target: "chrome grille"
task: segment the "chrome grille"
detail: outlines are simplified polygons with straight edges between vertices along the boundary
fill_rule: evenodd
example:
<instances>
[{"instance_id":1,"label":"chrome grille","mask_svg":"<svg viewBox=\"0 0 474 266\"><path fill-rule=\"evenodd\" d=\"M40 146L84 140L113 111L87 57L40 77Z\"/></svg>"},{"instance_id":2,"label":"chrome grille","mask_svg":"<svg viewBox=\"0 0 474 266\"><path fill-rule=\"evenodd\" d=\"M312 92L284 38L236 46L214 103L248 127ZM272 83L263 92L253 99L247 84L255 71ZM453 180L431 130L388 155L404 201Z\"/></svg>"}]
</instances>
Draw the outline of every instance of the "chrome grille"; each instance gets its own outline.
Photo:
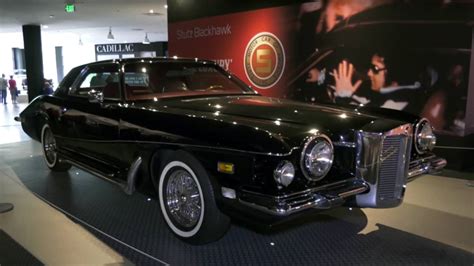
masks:
<instances>
[{"instance_id":1,"label":"chrome grille","mask_svg":"<svg viewBox=\"0 0 474 266\"><path fill-rule=\"evenodd\" d=\"M356 172L357 177L363 179L370 187L369 193L363 194L356 197L357 204L361 207L371 207L380 208L397 206L402 201L408 172L409 160L411 149L412 127L410 124L406 124L384 133L365 132L361 131L357 134L357 149Z\"/></svg>"},{"instance_id":2,"label":"chrome grille","mask_svg":"<svg viewBox=\"0 0 474 266\"><path fill-rule=\"evenodd\" d=\"M407 136L400 135L396 136L388 136L384 138L380 159L378 190L378 198L381 200L392 200L401 198L401 190L396 188L400 187L400 182L404 182L406 174L403 155L400 151L405 149L403 145Z\"/></svg>"}]
</instances>

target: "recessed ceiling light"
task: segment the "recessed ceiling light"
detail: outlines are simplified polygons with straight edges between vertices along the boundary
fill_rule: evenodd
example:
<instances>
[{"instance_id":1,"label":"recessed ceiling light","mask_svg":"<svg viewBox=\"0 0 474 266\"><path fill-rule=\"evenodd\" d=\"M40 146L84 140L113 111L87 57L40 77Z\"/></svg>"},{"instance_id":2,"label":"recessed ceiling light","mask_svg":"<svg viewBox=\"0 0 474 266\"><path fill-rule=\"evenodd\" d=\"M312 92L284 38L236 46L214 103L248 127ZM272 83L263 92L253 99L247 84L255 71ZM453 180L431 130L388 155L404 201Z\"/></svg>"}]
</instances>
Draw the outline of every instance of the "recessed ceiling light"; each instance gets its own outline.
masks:
<instances>
[{"instance_id":1,"label":"recessed ceiling light","mask_svg":"<svg viewBox=\"0 0 474 266\"><path fill-rule=\"evenodd\" d=\"M48 29L50 27L47 25L42 25L43 29Z\"/></svg>"},{"instance_id":2,"label":"recessed ceiling light","mask_svg":"<svg viewBox=\"0 0 474 266\"><path fill-rule=\"evenodd\" d=\"M168 5L166 3L164 6L165 9L168 9Z\"/></svg>"},{"instance_id":3,"label":"recessed ceiling light","mask_svg":"<svg viewBox=\"0 0 474 266\"><path fill-rule=\"evenodd\" d=\"M56 16L53 15L49 15L49 18L52 19Z\"/></svg>"},{"instance_id":4,"label":"recessed ceiling light","mask_svg":"<svg viewBox=\"0 0 474 266\"><path fill-rule=\"evenodd\" d=\"M154 11L155 10L151 9L150 8L149 13L154 13Z\"/></svg>"}]
</instances>

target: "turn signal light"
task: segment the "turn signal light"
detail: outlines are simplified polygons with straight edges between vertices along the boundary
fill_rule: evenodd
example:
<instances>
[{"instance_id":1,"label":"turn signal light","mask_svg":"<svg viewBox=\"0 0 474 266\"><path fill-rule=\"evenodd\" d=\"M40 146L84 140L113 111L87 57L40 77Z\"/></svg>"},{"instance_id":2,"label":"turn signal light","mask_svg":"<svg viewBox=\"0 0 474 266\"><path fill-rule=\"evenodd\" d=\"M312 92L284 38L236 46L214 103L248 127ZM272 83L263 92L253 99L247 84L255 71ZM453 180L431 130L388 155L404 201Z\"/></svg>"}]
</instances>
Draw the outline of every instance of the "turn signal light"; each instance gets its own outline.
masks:
<instances>
[{"instance_id":1,"label":"turn signal light","mask_svg":"<svg viewBox=\"0 0 474 266\"><path fill-rule=\"evenodd\" d=\"M218 162L218 172L229 174L234 174L234 165L233 163L223 162Z\"/></svg>"}]
</instances>

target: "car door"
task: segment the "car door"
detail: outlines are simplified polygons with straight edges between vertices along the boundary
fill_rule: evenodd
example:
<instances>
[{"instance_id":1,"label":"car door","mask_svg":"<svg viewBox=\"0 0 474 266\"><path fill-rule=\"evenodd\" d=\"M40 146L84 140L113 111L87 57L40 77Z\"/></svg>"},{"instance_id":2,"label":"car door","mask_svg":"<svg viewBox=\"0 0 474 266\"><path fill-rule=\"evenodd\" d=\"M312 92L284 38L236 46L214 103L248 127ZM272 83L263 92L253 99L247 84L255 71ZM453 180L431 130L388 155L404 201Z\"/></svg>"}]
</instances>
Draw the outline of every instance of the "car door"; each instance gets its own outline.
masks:
<instances>
[{"instance_id":1,"label":"car door","mask_svg":"<svg viewBox=\"0 0 474 266\"><path fill-rule=\"evenodd\" d=\"M120 65L117 63L105 63L90 66L86 68L70 89L68 96L68 105L62 109L62 118L69 127L68 132L68 138L66 148L85 156L90 159L113 165L117 165L117 159L114 155L114 146L118 140L119 132L118 124L119 122L118 109L122 100L120 84Z\"/></svg>"},{"instance_id":2,"label":"car door","mask_svg":"<svg viewBox=\"0 0 474 266\"><path fill-rule=\"evenodd\" d=\"M49 115L48 123L52 130L55 135L58 146L62 148L68 148L71 142L70 139L72 135L72 128L71 121L64 119L64 115L65 111L69 109L70 105L70 98L68 95L70 89L74 83L77 78L84 71L84 66L80 66L71 70L61 82L55 92L54 95L48 103L48 104L44 106L45 110L43 111Z\"/></svg>"}]
</instances>

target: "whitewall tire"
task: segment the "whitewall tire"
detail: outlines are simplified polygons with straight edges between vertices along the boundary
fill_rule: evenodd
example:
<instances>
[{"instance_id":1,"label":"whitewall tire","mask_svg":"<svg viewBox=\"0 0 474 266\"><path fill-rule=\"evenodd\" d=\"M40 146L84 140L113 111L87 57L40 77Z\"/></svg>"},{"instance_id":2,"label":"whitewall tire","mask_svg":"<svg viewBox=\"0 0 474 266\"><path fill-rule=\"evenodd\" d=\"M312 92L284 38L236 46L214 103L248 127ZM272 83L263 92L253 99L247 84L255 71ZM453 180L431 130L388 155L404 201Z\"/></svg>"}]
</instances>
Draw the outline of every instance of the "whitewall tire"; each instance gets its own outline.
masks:
<instances>
[{"instance_id":1,"label":"whitewall tire","mask_svg":"<svg viewBox=\"0 0 474 266\"><path fill-rule=\"evenodd\" d=\"M160 177L158 193L159 193L159 201L163 216L166 222L172 231L177 235L184 238L188 238L194 236L198 232L202 225L204 215L205 205L201 187L197 178L195 174L190 167L182 162L178 161L172 161L167 164L163 170ZM169 197L171 196L172 192L167 193L171 184L170 183L169 177L173 176L173 174L179 173L179 171L183 172L183 174L188 175L187 178L191 177L194 184L198 191L198 215L197 222L187 231L180 228L176 225L176 219L175 217L172 222L170 216L174 215L169 213L170 204L166 201L173 201ZM167 178L167 185L168 186L164 187L165 178ZM170 175L170 170L177 169L172 173ZM186 227L183 223L181 227Z\"/></svg>"},{"instance_id":2,"label":"whitewall tire","mask_svg":"<svg viewBox=\"0 0 474 266\"><path fill-rule=\"evenodd\" d=\"M49 125L48 124L44 124L41 131L41 140L43 155L46 164L51 170L56 171L66 171L70 169L71 165L67 163L61 162L59 155L57 152L57 144L54 136Z\"/></svg>"},{"instance_id":3,"label":"whitewall tire","mask_svg":"<svg viewBox=\"0 0 474 266\"><path fill-rule=\"evenodd\" d=\"M153 176L155 177L160 208L165 222L171 231L179 238L191 244L204 244L217 240L225 234L230 224L230 219L218 209L214 193L214 188L210 178L207 172L198 160L188 153L183 151L174 151L159 159L158 166L155 168Z\"/></svg>"}]
</instances>

